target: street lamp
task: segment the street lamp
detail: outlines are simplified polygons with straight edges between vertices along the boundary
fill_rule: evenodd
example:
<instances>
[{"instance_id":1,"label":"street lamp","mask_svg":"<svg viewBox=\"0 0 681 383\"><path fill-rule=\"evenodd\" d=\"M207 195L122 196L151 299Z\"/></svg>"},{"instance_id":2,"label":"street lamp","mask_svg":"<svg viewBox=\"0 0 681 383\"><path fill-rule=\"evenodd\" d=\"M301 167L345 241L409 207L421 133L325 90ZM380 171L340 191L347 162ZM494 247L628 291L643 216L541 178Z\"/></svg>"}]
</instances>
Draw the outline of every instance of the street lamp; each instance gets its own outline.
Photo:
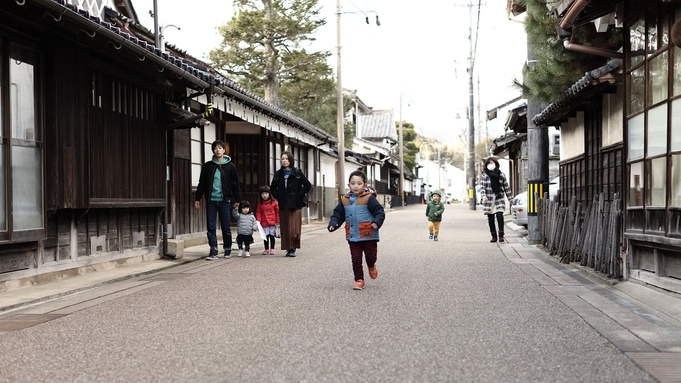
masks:
<instances>
[{"instance_id":1,"label":"street lamp","mask_svg":"<svg viewBox=\"0 0 681 383\"><path fill-rule=\"evenodd\" d=\"M181 28L175 25L171 24L164 26L162 24L160 28L159 26L159 44L160 44L159 48L160 48L162 52L165 52L165 48L164 37L165 36L164 32L166 28L173 27L177 29L178 30L182 29Z\"/></svg>"},{"instance_id":2,"label":"street lamp","mask_svg":"<svg viewBox=\"0 0 681 383\"><path fill-rule=\"evenodd\" d=\"M344 134L344 117L343 96L341 62L341 23L340 23L342 11L341 10L340 0L336 0L337 41L337 128L338 150L338 163L337 176L339 197L344 194L344 189L345 175L344 168L345 164L344 153L345 149ZM377 14L376 15L376 22L377 26L380 26L380 22ZM366 15L366 13L377 13L374 11L367 12L360 12ZM369 24L368 16L367 15L365 21ZM357 12L343 12L346 13L359 13Z\"/></svg>"}]
</instances>

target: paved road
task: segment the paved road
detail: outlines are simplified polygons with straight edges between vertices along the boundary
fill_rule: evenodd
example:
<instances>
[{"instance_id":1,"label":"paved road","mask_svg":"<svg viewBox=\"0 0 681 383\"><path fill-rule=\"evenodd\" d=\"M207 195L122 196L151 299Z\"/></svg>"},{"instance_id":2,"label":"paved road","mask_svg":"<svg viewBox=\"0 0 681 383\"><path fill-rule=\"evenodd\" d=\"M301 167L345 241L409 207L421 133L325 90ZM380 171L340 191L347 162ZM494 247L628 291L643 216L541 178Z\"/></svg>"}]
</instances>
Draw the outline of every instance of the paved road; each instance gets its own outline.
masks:
<instances>
[{"instance_id":1,"label":"paved road","mask_svg":"<svg viewBox=\"0 0 681 383\"><path fill-rule=\"evenodd\" d=\"M472 212L465 206L448 205L438 242L429 241L423 207L419 205L388 213L379 244L378 279L368 281L364 291L354 291L349 252L341 232L327 233L324 226L306 233L297 258L255 255L247 259L198 261L151 275L25 309L16 315L51 315L50 321L18 331L0 334L0 382L213 382L218 381L251 382L388 382L655 382L654 378L515 262L510 260L506 250L488 242L486 223L480 211Z\"/></svg>"}]
</instances>

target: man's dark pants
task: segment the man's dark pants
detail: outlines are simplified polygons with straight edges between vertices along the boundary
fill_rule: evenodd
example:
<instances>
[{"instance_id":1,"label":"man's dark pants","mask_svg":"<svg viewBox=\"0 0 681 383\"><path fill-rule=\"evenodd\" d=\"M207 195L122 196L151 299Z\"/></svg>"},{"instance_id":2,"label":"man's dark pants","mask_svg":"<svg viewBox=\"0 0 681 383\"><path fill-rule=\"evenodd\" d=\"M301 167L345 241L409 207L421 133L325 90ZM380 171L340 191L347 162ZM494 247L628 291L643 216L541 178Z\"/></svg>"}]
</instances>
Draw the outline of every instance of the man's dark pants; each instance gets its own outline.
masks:
<instances>
[{"instance_id":1,"label":"man's dark pants","mask_svg":"<svg viewBox=\"0 0 681 383\"><path fill-rule=\"evenodd\" d=\"M207 235L210 248L210 256L217 255L218 253L218 244L216 232L217 222L217 216L219 216L223 237L223 246L226 256L230 255L232 244L232 238L230 226L230 218L231 208L229 200L225 200L221 201L208 201L206 206L207 220L207 226L208 230Z\"/></svg>"}]
</instances>

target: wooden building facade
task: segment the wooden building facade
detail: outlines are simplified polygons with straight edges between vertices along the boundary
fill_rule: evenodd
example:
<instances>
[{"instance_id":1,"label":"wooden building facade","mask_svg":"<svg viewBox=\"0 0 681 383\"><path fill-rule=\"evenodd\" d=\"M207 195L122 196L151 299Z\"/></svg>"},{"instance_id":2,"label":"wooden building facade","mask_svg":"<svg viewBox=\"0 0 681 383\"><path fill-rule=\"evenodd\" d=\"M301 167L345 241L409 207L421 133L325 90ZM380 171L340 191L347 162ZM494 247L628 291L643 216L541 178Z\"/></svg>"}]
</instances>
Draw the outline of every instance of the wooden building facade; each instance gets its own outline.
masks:
<instances>
[{"instance_id":1,"label":"wooden building facade","mask_svg":"<svg viewBox=\"0 0 681 383\"><path fill-rule=\"evenodd\" d=\"M163 256L163 238L205 238L206 224L204 209L193 209L194 194L201 165L211 158L210 144L218 138L227 142L227 152L239 170L243 198L256 205L260 186L269 184L283 150L290 150L315 186L320 182L322 152L335 142L334 137L257 97L230 80L216 75L210 68L186 55L163 52L153 45L153 39L120 21L123 16L98 8L95 15L65 0L4 1L0 6L0 192L0 290L11 280L16 285L35 283L36 278L49 279L84 272L98 264L127 262ZM310 207L316 213L318 202L312 192ZM212 100L213 112L201 117Z\"/></svg>"},{"instance_id":2,"label":"wooden building facade","mask_svg":"<svg viewBox=\"0 0 681 383\"><path fill-rule=\"evenodd\" d=\"M576 196L584 208L602 193L606 201L613 201L616 192L621 195L623 213L621 247L622 276L681 294L681 173L681 54L681 3L655 0L628 1L604 1L596 5L574 10L568 1L558 14L563 18L571 13L575 24L584 25L596 20L622 29L624 43L621 52L614 52L611 59L604 58L604 66L593 70L566 92L565 100L551 105L533 119L536 125L558 124L561 129L561 196ZM563 204L569 203L569 199L560 199Z\"/></svg>"}]
</instances>

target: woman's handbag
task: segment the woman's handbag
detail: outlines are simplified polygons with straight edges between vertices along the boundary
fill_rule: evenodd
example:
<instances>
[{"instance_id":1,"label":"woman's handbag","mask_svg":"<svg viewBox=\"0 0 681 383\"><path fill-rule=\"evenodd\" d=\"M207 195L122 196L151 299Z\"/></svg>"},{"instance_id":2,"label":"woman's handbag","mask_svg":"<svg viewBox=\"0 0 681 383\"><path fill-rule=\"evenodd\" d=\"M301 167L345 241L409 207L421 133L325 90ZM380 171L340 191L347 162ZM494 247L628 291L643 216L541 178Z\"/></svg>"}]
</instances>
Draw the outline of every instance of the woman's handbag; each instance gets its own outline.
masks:
<instances>
[{"instance_id":1,"label":"woman's handbag","mask_svg":"<svg viewBox=\"0 0 681 383\"><path fill-rule=\"evenodd\" d=\"M281 238L280 224L276 224L275 227L275 238Z\"/></svg>"}]
</instances>

